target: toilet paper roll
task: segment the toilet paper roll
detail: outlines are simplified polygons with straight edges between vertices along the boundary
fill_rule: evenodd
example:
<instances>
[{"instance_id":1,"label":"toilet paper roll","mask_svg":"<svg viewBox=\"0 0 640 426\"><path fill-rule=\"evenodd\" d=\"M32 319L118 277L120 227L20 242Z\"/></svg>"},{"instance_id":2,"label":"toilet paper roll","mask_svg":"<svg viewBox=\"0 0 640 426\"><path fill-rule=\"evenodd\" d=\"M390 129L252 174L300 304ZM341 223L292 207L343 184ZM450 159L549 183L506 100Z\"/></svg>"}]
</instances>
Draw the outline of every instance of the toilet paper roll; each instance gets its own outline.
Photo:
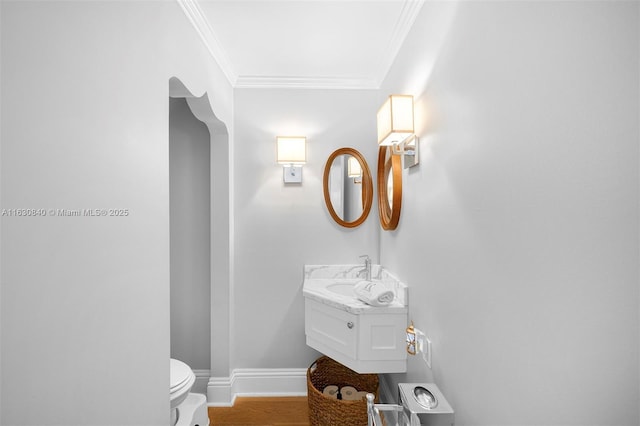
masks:
<instances>
[{"instance_id":1,"label":"toilet paper roll","mask_svg":"<svg viewBox=\"0 0 640 426\"><path fill-rule=\"evenodd\" d=\"M340 391L342 395L342 399L345 400L358 400L361 398L359 397L357 389L351 386L345 386L340 389Z\"/></svg>"},{"instance_id":2,"label":"toilet paper roll","mask_svg":"<svg viewBox=\"0 0 640 426\"><path fill-rule=\"evenodd\" d=\"M323 390L323 394L331 398L336 399L337 399L338 390L339 390L338 386L334 385L327 385Z\"/></svg>"},{"instance_id":3,"label":"toilet paper roll","mask_svg":"<svg viewBox=\"0 0 640 426\"><path fill-rule=\"evenodd\" d=\"M364 391L358 391L356 395L357 395L357 400L364 399L366 399L366 396L368 392Z\"/></svg>"}]
</instances>

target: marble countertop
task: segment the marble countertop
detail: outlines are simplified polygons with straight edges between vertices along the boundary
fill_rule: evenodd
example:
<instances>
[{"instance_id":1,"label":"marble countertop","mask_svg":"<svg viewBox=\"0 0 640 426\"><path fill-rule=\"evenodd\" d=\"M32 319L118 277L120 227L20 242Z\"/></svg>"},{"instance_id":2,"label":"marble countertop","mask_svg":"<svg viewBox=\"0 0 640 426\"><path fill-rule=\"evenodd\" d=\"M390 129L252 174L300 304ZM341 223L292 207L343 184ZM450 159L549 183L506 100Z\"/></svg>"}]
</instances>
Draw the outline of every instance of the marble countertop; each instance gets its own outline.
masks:
<instances>
[{"instance_id":1,"label":"marble countertop","mask_svg":"<svg viewBox=\"0 0 640 426\"><path fill-rule=\"evenodd\" d=\"M357 265L305 265L304 274L303 295L305 297L353 314L402 313L408 312L408 291L407 286L386 270L379 265L372 265L371 279L382 281L390 288L394 290L396 297L392 303L386 306L376 307L367 304L352 296L340 294L328 290L329 285L337 283L354 285L363 279L360 273L363 268L363 264Z\"/></svg>"}]
</instances>

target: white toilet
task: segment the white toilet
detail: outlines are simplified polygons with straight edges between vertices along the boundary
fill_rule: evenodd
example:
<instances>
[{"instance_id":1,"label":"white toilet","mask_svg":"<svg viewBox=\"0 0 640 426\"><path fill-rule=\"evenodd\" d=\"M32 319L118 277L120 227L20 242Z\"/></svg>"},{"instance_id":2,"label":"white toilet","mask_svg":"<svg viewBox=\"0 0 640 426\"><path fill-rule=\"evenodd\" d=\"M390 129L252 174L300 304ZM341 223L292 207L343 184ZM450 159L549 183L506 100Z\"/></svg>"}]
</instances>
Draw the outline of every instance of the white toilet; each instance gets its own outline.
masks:
<instances>
[{"instance_id":1,"label":"white toilet","mask_svg":"<svg viewBox=\"0 0 640 426\"><path fill-rule=\"evenodd\" d=\"M175 359L170 359L170 392L171 426L208 426L209 422L207 413L206 398L203 394L189 393L195 382L195 375L189 366L183 362Z\"/></svg>"}]
</instances>

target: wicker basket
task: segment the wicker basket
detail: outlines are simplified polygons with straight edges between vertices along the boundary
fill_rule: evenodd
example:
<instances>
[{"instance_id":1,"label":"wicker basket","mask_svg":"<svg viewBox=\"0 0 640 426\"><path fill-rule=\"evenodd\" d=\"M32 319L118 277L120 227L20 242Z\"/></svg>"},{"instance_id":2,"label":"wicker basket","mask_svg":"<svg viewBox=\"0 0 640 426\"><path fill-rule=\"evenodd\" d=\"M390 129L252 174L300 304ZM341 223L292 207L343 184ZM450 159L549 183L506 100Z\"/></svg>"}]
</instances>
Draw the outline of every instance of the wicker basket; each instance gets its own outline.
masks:
<instances>
[{"instance_id":1,"label":"wicker basket","mask_svg":"<svg viewBox=\"0 0 640 426\"><path fill-rule=\"evenodd\" d=\"M378 402L378 387L379 383L377 374L359 374L328 357L322 356L311 365L307 372L307 379L309 414L310 424L314 426L367 426L367 405L366 400L338 400L325 395L322 392L326 386L336 385L340 388L347 386L355 387L359 391L364 391L374 394Z\"/></svg>"}]
</instances>

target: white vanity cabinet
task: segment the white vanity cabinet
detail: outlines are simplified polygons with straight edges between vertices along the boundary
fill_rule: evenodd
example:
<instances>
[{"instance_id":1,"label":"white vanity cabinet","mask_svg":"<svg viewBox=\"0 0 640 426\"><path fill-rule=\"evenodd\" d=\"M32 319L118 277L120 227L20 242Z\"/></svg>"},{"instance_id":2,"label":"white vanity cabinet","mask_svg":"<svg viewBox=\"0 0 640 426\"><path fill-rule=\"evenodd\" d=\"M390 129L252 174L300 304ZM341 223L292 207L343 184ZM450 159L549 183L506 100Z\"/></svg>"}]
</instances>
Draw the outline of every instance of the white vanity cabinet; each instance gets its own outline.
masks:
<instances>
[{"instance_id":1,"label":"white vanity cabinet","mask_svg":"<svg viewBox=\"0 0 640 426\"><path fill-rule=\"evenodd\" d=\"M406 353L405 333L407 318L406 312L402 313L386 312L379 313L371 312L364 312L357 314L350 313L308 298L305 301L305 332L307 345L317 350L359 373L381 373L406 372Z\"/></svg>"},{"instance_id":2,"label":"white vanity cabinet","mask_svg":"<svg viewBox=\"0 0 640 426\"><path fill-rule=\"evenodd\" d=\"M384 280L386 284L392 286L396 293L396 299L388 306L376 307L365 304L356 298L348 289L361 279L357 278L358 265L331 266L305 266L305 279L303 290L305 305L305 332L307 345L359 373L397 373L406 371L407 358L406 345L406 331L408 320L407 286L400 282L382 268L374 266L374 279Z\"/></svg>"}]
</instances>

